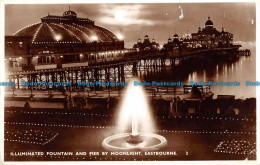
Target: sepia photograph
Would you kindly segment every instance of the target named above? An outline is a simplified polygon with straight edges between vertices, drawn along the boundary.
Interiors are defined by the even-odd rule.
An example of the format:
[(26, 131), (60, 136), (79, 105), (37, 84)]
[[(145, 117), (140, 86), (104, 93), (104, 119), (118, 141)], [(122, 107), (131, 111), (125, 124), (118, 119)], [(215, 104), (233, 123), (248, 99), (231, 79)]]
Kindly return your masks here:
[(4, 4), (4, 81), (0, 85), (4, 90), (4, 152), (3, 150), (4, 162), (83, 161), (165, 161), (257, 161), (256, 137), (257, 133), (256, 126), (256, 90), (260, 84), (256, 76), (256, 2), (184, 3), (104, 3), (58, 4)]

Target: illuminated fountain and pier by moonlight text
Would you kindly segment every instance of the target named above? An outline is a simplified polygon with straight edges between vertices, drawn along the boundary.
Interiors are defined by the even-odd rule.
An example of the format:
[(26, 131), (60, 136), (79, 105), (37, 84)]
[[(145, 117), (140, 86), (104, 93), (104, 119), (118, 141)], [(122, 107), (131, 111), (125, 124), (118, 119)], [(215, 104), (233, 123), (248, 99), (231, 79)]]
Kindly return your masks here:
[[(157, 150), (162, 148), (167, 145), (167, 141), (165, 137), (157, 134), (150, 133), (154, 127), (152, 118), (150, 113), (148, 104), (144, 90), (139, 86), (127, 86), (126, 93), (124, 97), (123, 102), (120, 108), (118, 123), (119, 127), (119, 131), (123, 132), (125, 133), (116, 134), (108, 137), (103, 140), (102, 145), (104, 148), (110, 151), (128, 151), (143, 150), (141, 151)], [(131, 129), (131, 133), (125, 132), (130, 127)], [(133, 79), (130, 84), (134, 82)]]

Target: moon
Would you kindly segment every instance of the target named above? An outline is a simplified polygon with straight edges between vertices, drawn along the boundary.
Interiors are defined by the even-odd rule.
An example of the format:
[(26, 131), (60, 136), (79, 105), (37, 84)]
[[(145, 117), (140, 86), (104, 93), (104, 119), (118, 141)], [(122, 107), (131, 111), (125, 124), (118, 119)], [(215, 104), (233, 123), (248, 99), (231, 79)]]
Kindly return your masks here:
[(126, 11), (122, 10), (117, 10), (116, 12), (115, 10), (114, 16), (115, 20), (119, 22), (123, 22), (126, 21)]

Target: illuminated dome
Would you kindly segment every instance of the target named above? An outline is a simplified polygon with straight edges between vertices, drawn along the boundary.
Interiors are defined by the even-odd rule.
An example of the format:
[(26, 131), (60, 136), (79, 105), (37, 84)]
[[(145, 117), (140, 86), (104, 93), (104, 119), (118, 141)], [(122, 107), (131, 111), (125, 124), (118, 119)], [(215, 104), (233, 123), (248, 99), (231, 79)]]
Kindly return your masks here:
[(32, 36), (32, 42), (36, 44), (49, 43), (81, 43), (102, 42), (112, 42), (119, 41), (116, 35), (107, 29), (95, 25), (93, 21), (87, 18), (77, 18), (77, 14), (73, 11), (69, 10), (64, 12), (62, 16), (57, 16), (49, 15), (45, 17), (41, 18), (41, 22), (27, 26), (18, 31), (13, 35), (18, 36)]
[(208, 19), (205, 24), (206, 27), (211, 26), (213, 27), (213, 23), (210, 19), (210, 17), (208, 17)]

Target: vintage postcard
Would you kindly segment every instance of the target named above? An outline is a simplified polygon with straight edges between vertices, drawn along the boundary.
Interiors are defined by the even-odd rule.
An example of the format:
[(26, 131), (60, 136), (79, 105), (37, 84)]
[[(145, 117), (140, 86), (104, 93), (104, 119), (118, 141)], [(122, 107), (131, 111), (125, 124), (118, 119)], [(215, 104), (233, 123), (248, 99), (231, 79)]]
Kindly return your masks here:
[(3, 124), (3, 162), (39, 162), (48, 161), (61, 162), (82, 161), (86, 162), (95, 161), (99, 162), (120, 161), (220, 161), (257, 162), (256, 123), (256, 91), (260, 83), (256, 76), (256, 10), (257, 2), (173, 3), (92, 3), (18, 4), (5, 2), (3, 6), (4, 12), (4, 47), (3, 61), (5, 72), (0, 83), (4, 93)]

